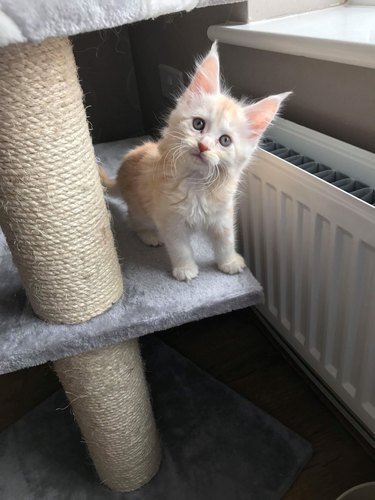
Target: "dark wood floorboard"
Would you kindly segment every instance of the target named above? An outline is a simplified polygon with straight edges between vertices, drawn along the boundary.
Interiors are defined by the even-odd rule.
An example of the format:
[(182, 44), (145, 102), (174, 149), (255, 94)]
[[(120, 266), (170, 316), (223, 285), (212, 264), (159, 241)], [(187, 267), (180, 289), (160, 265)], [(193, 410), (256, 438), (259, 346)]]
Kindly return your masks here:
[(52, 394), (60, 387), (58, 380), (54, 372), (50, 369), (48, 365), (42, 365), (35, 367), (21, 370), (0, 376), (0, 431), (2, 431)]
[(229, 386), (309, 441), (313, 446), (314, 454), (310, 462), (286, 496), (286, 500), (334, 500), (345, 490), (357, 484), (375, 480), (375, 462), (353, 437), (316, 394), (311, 385), (285, 358), (269, 339), (264, 327), (252, 311), (249, 309), (188, 324), (159, 335), (162, 339), (215, 377)]
[[(334, 500), (345, 490), (359, 483), (375, 480), (375, 462), (327, 407), (308, 382), (269, 339), (264, 327), (249, 309), (184, 325), (158, 335), (166, 342), (198, 365), (311, 442), (314, 449), (314, 456), (285, 498), (289, 500)], [(59, 387), (56, 375), (45, 365), (0, 377), (0, 431), (14, 422)]]

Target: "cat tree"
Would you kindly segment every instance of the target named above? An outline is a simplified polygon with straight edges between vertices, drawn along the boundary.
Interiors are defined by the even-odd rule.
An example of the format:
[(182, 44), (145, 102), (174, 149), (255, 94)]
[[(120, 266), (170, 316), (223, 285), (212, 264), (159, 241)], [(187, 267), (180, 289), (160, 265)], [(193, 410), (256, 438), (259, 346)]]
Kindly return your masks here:
[[(160, 282), (151, 294), (149, 310), (158, 298), (169, 305), (167, 310), (158, 309), (141, 321), (138, 305), (122, 296), (123, 280), (111, 231), (111, 219), (103, 197), (70, 42), (65, 38), (50, 38), (35, 44), (36, 33), (27, 35), (9, 24), (9, 38), (0, 50), (0, 223), (29, 300), (38, 317), (27, 314), (23, 307), (10, 318), (6, 313), (0, 320), (0, 374), (51, 360), (69, 399), (76, 419), (102, 482), (114, 490), (131, 491), (146, 483), (159, 469), (161, 450), (136, 337), (163, 328), (259, 302), (262, 297), (261, 288), (247, 270), (242, 276), (224, 276), (214, 270), (190, 289), (174, 281), (161, 269), (156, 276)], [(15, 297), (7, 298), (5, 288), (12, 274), (4, 259), (0, 274), (0, 307), (4, 312)], [(49, 36), (73, 32), (62, 22), (48, 24)], [(25, 33), (32, 25), (32, 15), (29, 24), (25, 23)], [(93, 23), (89, 29), (106, 27)], [(135, 281), (142, 281), (142, 270)], [(39, 38), (47, 38), (45, 31)], [(151, 286), (147, 281), (145, 290)]]
[[(37, 45), (31, 44), (14, 45), (0, 50), (0, 100), (1, 104), (0, 157), (0, 221), (34, 311), (45, 321), (63, 323), (78, 323), (104, 312), (121, 297), (123, 284), (110, 226), (110, 216), (105, 204), (87, 123), (71, 45), (67, 39), (51, 39)], [(132, 491), (145, 483), (156, 473), (160, 460), (160, 449), (144, 376), (137, 340), (56, 361), (55, 368), (69, 399), (101, 480), (112, 489)]]

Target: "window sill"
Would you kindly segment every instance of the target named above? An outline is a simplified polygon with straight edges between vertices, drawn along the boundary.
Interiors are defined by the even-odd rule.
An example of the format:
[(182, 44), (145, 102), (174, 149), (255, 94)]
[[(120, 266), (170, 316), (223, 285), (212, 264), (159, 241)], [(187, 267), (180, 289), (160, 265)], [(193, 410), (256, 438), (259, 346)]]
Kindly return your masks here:
[(208, 35), (210, 39), (234, 45), (295, 55), (371, 68), (375, 68), (375, 6), (347, 5), (306, 13), (263, 21), (254, 22), (246, 24), (236, 25), (231, 24), (209, 26)]

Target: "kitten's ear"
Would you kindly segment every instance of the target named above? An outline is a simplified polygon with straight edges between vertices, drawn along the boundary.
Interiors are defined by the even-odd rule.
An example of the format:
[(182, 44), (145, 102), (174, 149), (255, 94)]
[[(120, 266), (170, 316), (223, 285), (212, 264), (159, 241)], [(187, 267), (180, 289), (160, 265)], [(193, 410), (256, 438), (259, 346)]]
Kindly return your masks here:
[(201, 93), (215, 94), (220, 92), (220, 65), (217, 47), (217, 43), (214, 42), (209, 53), (198, 66), (186, 91), (186, 95)]
[(250, 105), (245, 108), (245, 112), (247, 117), (250, 131), (250, 139), (258, 139), (272, 121), (279, 110), (281, 103), (292, 93), (290, 92), (270, 96), (254, 104)]

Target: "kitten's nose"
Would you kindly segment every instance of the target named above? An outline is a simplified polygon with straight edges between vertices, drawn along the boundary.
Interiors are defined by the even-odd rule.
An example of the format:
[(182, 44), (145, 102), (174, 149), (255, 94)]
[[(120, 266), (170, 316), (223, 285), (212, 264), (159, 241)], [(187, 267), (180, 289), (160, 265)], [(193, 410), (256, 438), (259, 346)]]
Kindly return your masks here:
[(202, 153), (210, 149), (204, 144), (200, 142), (198, 142), (198, 146), (200, 153)]

